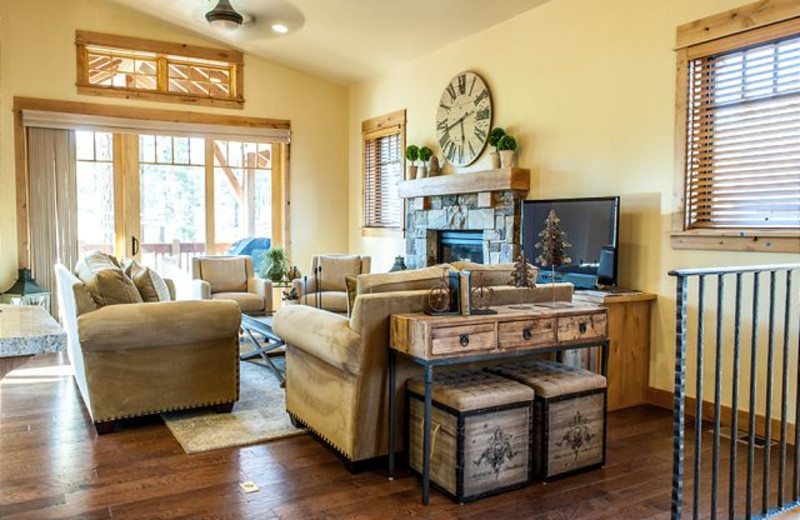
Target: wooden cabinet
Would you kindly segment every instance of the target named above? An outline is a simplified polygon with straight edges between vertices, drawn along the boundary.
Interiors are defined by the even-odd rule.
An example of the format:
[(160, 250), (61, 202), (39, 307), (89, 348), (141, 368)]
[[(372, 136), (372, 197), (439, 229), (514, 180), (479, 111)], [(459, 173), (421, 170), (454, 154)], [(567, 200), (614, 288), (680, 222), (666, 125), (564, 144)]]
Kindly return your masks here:
[(617, 294), (592, 291), (587, 293), (576, 292), (573, 300), (602, 305), (607, 308), (609, 351), (608, 382), (608, 410), (612, 411), (647, 403), (647, 390), (649, 382), (651, 319), (651, 306), (657, 295), (649, 293), (625, 293)]

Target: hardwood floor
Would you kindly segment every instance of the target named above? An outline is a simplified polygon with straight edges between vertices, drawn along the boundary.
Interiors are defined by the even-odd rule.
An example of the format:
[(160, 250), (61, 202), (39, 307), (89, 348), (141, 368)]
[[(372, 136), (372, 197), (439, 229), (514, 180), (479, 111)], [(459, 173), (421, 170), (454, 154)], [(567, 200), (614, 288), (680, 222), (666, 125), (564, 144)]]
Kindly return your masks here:
[[(388, 482), (384, 470), (350, 475), (332, 453), (308, 435), (260, 445), (186, 455), (158, 417), (123, 423), (115, 433), (98, 438), (82, 405), (76, 386), (64, 366), (63, 356), (50, 355), (33, 357), (0, 380), (0, 518), (11, 520), (34, 519), (90, 520), (117, 519), (302, 519), (306, 520), (427, 518), (441, 520), (535, 519), (540, 520), (667, 520), (669, 516), (671, 457), (671, 413), (649, 406), (612, 413), (609, 418), (608, 464), (604, 469), (547, 484), (533, 484), (529, 488), (461, 506), (434, 492), (430, 507), (420, 506), (420, 480), (410, 475)], [(253, 480), (261, 490), (252, 494), (242, 493), (239, 482)]]

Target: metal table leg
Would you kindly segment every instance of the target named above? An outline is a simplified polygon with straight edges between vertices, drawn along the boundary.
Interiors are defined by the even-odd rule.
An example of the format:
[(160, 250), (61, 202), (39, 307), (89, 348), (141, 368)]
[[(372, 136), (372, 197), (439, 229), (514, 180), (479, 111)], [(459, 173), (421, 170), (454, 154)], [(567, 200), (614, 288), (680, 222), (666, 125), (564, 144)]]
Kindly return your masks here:
[(422, 505), (427, 505), (430, 500), (430, 470), (431, 462), (430, 458), (431, 450), (431, 423), (432, 401), (433, 367), (427, 363), (424, 367), (424, 384), (425, 390), (424, 401), (423, 452), (422, 501)]
[(394, 349), (388, 349), (388, 356), (389, 382), (389, 429), (388, 466), (389, 480), (393, 480), (395, 475), (396, 428), (396, 397), (395, 393), (396, 367), (396, 355)]
[(285, 345), (284, 341), (264, 335), (271, 342), (263, 345), (257, 340), (249, 328), (244, 327), (245, 331), (257, 348), (252, 352), (247, 353), (240, 356), (240, 360), (249, 360), (259, 356), (265, 362), (267, 366), (276, 376), (279, 379), (282, 389), (285, 385), (285, 377), (270, 358), (269, 353), (278, 348)]

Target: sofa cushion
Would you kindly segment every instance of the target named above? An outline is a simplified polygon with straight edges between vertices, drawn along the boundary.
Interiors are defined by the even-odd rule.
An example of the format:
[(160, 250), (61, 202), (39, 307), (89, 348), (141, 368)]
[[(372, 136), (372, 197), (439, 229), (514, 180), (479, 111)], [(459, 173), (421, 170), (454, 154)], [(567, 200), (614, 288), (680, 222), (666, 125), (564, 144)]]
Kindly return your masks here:
[(352, 315), (352, 313), (354, 306), (355, 300), (357, 293), (357, 275), (347, 275), (345, 279), (347, 298), (347, 313), (348, 317)]
[(319, 295), (321, 306), (322, 309), (337, 313), (347, 313), (348, 308), (346, 292), (334, 291), (321, 291), (323, 292), (306, 294), (300, 298), (299, 303), (310, 306), (316, 307), (316, 295)]
[(171, 301), (170, 291), (164, 279), (153, 270), (146, 267), (138, 267), (133, 269), (133, 281), (144, 302), (160, 302)]
[[(473, 276), (473, 284), (475, 284), (479, 275), (483, 275), (484, 283), (488, 286), (496, 286), (509, 285), (514, 267), (514, 263), (488, 264), (482, 264), (465, 261), (457, 261), (452, 263), (453, 267), (461, 271), (470, 271)], [(539, 269), (529, 263), (529, 267), (533, 270), (534, 274), (533, 278), (534, 282), (538, 279)]]
[(199, 261), (200, 269), (200, 278), (210, 284), (212, 293), (225, 292), (246, 292), (247, 288), (247, 269), (244, 259), (237, 257), (224, 257), (205, 258)]
[(83, 283), (97, 305), (101, 306), (120, 304), (139, 303), (143, 301), (135, 285), (124, 273), (115, 259), (101, 252), (97, 251), (86, 255), (76, 265), (75, 274)]
[(265, 301), (263, 297), (257, 294), (245, 292), (220, 292), (212, 294), (212, 300), (231, 300), (238, 303), (242, 313), (255, 313), (264, 311)]
[(420, 290), (427, 290), (433, 287), (441, 278), (445, 269), (451, 269), (450, 264), (440, 264), (440, 265), (419, 269), (386, 273), (367, 274), (359, 276), (357, 280), (357, 294)]
[(321, 277), (321, 283), (320, 287), (322, 291), (337, 291), (346, 292), (345, 276), (350, 275), (359, 275), (362, 271), (362, 261), (360, 256), (356, 255), (320, 255), (317, 260), (317, 265), (322, 268)]
[(606, 388), (606, 378), (601, 375), (582, 369), (551, 361), (529, 361), (518, 363), (511, 363), (485, 368), (489, 372), (522, 383), (534, 389), (536, 395), (547, 398)]

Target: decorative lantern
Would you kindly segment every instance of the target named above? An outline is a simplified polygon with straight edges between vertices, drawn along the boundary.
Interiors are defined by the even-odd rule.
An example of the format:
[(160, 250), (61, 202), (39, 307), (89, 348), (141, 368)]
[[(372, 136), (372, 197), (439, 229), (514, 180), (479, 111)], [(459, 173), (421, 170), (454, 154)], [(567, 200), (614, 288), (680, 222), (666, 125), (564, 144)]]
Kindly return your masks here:
[(51, 305), (51, 297), (50, 292), (38, 285), (33, 278), (29, 269), (19, 269), (19, 277), (15, 284), (5, 293), (0, 294), (0, 303), (16, 305), (37, 305), (43, 307), (49, 314)]

